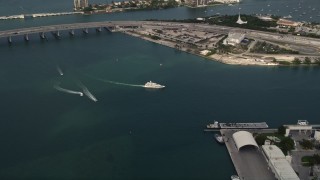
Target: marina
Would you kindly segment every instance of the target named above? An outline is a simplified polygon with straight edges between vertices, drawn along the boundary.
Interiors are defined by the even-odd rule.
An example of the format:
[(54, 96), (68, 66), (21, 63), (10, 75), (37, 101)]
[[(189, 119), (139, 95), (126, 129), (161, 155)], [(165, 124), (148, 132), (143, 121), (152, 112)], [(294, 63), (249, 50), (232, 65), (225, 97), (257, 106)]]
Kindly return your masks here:
[[(264, 121), (273, 128), (299, 117), (308, 119), (312, 123), (316, 123), (320, 114), (318, 110), (319, 83), (315, 83), (319, 78), (319, 69), (315, 67), (308, 68), (302, 67), (250, 67), (228, 66), (182, 52), (178, 54), (175, 50), (119, 33), (95, 33), (96, 29), (103, 26), (97, 26), (90, 29), (86, 37), (81, 28), (60, 31), (61, 40), (56, 40), (48, 29), (44, 35), (49, 40), (39, 40), (39, 32), (29, 34), (30, 43), (24, 43), (24, 32), (17, 37), (12, 36), (12, 46), (7, 46), (7, 37), (2, 37), (1, 79), (3, 98), (1, 115), (2, 149), (0, 178), (5, 179), (150, 179), (156, 178), (160, 180), (175, 179), (228, 180), (232, 174), (240, 176), (236, 171), (226, 148), (215, 141), (213, 133), (203, 133), (204, 126), (216, 119), (222, 122), (245, 122)], [(181, 8), (176, 9), (87, 16), (77, 15), (36, 18), (2, 21), (2, 30), (58, 24), (68, 24), (78, 22), (117, 20), (137, 20), (153, 18), (182, 19), (204, 16), (204, 10)], [(207, 7), (206, 14), (220, 14), (237, 13), (238, 7), (242, 7), (241, 13), (256, 13), (263, 7), (267, 13), (267, 3), (275, 9), (279, 8), (282, 16), (289, 15), (281, 5), (284, 1), (265, 1), (251, 0), (232, 7), (223, 6)], [(62, 0), (52, 1), (17, 0), (29, 13), (67, 11), (64, 5), (71, 6), (69, 1)], [(60, 92), (52, 88), (52, 82), (61, 81), (61, 87), (77, 91), (83, 91), (73, 83), (75, 78), (81, 80), (99, 101), (95, 103), (85, 97)], [(168, 87), (165, 91), (154, 91), (96, 81), (85, 74), (115, 81), (144, 85), (149, 79)], [(312, 15), (314, 21), (319, 19), (317, 10), (313, 12), (299, 9), (299, 13), (292, 12), (293, 19), (305, 19)], [(1, 14), (21, 14), (20, 10), (13, 13), (11, 1), (2, 1)], [(311, 0), (303, 2), (302, 6), (315, 2), (318, 11), (318, 2)], [(57, 64), (62, 68), (63, 76), (56, 69)], [(293, 0), (289, 7), (297, 6), (298, 2)], [(304, 11), (309, 14), (300, 18), (299, 15)], [(69, 33), (74, 34), (75, 38), (68, 38)], [(206, 129), (217, 131), (222, 129)]]

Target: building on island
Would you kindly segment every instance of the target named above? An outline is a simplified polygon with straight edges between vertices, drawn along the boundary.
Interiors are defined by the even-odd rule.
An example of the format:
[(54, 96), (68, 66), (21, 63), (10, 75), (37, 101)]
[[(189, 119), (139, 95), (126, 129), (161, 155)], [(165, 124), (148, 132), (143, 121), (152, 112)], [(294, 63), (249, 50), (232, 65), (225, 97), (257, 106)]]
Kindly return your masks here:
[(277, 21), (277, 25), (287, 27), (296, 27), (301, 25), (301, 23), (299, 22), (292, 21), (284, 19), (280, 19)]
[(88, 7), (89, 3), (88, 5), (88, 0), (74, 0), (74, 10), (77, 10), (82, 9), (86, 7)]
[(188, 0), (184, 1), (190, 6), (195, 7), (200, 7), (207, 6), (209, 4), (219, 4), (217, 3), (225, 4), (238, 3), (241, 1), (239, 0)]
[(315, 140), (320, 141), (320, 131), (319, 130), (315, 130), (314, 137)]
[(263, 154), (265, 157), (267, 161), (268, 165), (272, 171), (275, 175), (275, 178), (279, 180), (299, 180), (299, 178), (293, 169), (290, 164), (291, 162), (291, 157), (289, 156), (285, 156), (281, 150), (281, 149), (274, 145), (262, 145)]
[(229, 32), (228, 36), (223, 42), (223, 44), (227, 45), (231, 45), (234, 46), (241, 43), (241, 41), (245, 38), (245, 34), (241, 32)]
[(232, 3), (238, 3), (241, 1), (239, 0), (215, 0), (212, 2), (221, 3), (227, 4)]
[(236, 23), (239, 24), (247, 24), (247, 21), (242, 21), (240, 14), (240, 12), (238, 18), (238, 19)]

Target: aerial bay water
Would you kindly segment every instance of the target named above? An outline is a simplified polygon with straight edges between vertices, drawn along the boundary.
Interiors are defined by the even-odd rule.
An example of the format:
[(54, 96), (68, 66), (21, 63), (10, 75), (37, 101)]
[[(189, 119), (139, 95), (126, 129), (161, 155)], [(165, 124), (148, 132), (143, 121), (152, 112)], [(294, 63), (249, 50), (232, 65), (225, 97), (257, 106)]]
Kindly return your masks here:
[[(236, 173), (225, 147), (214, 142), (213, 134), (202, 132), (205, 125), (216, 120), (227, 122), (255, 122), (266, 121), (270, 126), (275, 128), (284, 123), (294, 123), (299, 119), (306, 119), (313, 123), (319, 122), (320, 88), (320, 67), (265, 67), (225, 65), (166, 47), (119, 33), (96, 33), (92, 30), (87, 36), (78, 33), (75, 38), (69, 38), (67, 34), (62, 32), (62, 40), (55, 40), (51, 35), (48, 41), (40, 41), (38, 35), (30, 36), (30, 42), (26, 43), (19, 39), (14, 39), (12, 46), (8, 46), (5, 39), (0, 39), (0, 80), (2, 97), (0, 103), (0, 179), (77, 179), (81, 178), (94, 179), (229, 179), (231, 175)], [(122, 13), (90, 16), (67, 16), (8, 21), (0, 21), (0, 30), (22, 27), (76, 22), (157, 18), (190, 18), (202, 16), (206, 13), (226, 12), (236, 14), (238, 10), (237, 6), (219, 6), (206, 9), (191, 9), (183, 8), (154, 11)], [(72, 3), (63, 0), (49, 1), (32, 0), (28, 1), (17, 0), (13, 1), (0, 1), (0, 15), (23, 13), (67, 11), (71, 9)], [(245, 0), (239, 6), (246, 13), (268, 7), (277, 7), (284, 16), (288, 13), (283, 11), (288, 7), (279, 4), (296, 5), (302, 1), (288, 0), (275, 1)], [(138, 86), (128, 86), (121, 84), (140, 85), (150, 80), (165, 85), (166, 89), (150, 91)], [(87, 90), (96, 98), (96, 102), (85, 96), (58, 91), (55, 87), (58, 83), (61, 88), (77, 91)], [(307, 8), (320, 6), (316, 0), (305, 0), (301, 5)]]

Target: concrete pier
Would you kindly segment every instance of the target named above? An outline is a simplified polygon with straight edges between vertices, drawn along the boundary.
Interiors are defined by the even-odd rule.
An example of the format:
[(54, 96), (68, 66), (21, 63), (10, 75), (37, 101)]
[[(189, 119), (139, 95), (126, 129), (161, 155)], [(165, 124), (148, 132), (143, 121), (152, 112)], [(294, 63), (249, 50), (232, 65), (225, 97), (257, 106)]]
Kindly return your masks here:
[[(221, 129), (220, 131), (222, 135), (224, 140), (230, 156), (238, 175), (239, 176), (241, 180), (255, 180), (259, 179), (264, 180), (275, 180), (275, 176), (269, 168), (267, 163), (262, 153), (260, 148), (250, 146), (244, 147), (242, 147), (239, 152), (238, 150), (233, 139), (232, 135), (239, 130), (229, 129)], [(252, 131), (259, 132), (265, 132), (263, 131), (269, 132), (273, 130), (247, 130), (245, 131), (254, 132)]]

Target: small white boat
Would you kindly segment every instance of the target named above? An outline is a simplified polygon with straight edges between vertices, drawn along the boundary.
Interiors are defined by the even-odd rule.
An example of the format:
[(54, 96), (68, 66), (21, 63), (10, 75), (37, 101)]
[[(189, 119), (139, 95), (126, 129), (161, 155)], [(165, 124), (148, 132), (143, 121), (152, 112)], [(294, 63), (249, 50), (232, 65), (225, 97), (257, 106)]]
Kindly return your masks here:
[(286, 19), (291, 19), (293, 17), (290, 15), (282, 17)]
[(209, 129), (215, 129), (219, 128), (219, 124), (218, 121), (214, 121), (214, 123), (212, 124), (208, 124), (206, 127)]
[(240, 180), (239, 176), (235, 175), (232, 175), (231, 178), (231, 180)]
[(221, 144), (225, 143), (224, 142), (223, 137), (221, 135), (217, 134), (215, 134), (215, 140)]

